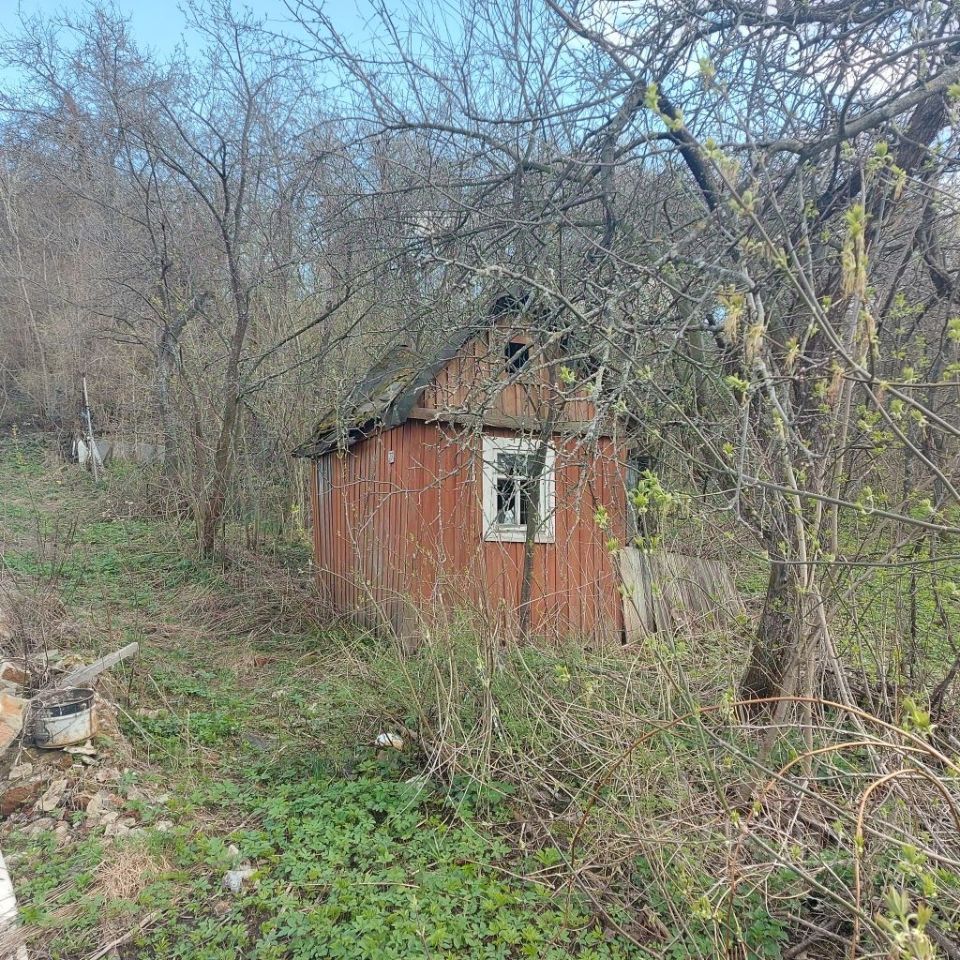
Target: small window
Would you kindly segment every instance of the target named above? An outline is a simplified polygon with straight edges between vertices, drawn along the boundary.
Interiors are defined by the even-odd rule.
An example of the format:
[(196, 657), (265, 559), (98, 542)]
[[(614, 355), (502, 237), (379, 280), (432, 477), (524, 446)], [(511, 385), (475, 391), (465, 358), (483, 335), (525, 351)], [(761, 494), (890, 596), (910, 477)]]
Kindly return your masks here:
[(530, 344), (519, 341), (508, 341), (505, 346), (505, 353), (506, 367), (509, 374), (517, 373), (523, 369), (527, 364), (530, 358)]
[(501, 453), (497, 455), (496, 470), (496, 521), (498, 525), (525, 526), (530, 522), (537, 522), (539, 503), (539, 484), (537, 480), (536, 455), (509, 453)]
[(529, 525), (535, 525), (535, 542), (553, 542), (553, 450), (548, 448), (543, 459), (543, 469), (538, 471), (538, 443), (531, 441), (486, 437), (484, 441), (483, 501), (484, 511), (484, 536), (486, 540), (525, 542)]

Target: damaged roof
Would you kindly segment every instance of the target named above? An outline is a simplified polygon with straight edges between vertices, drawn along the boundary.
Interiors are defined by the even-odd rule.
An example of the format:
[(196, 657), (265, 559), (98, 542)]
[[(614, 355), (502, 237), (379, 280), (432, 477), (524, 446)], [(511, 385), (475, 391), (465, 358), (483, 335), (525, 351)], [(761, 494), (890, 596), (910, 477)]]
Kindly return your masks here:
[(349, 447), (380, 429), (398, 426), (407, 421), (424, 390), (473, 338), (504, 317), (528, 315), (544, 328), (555, 322), (551, 313), (537, 304), (532, 290), (501, 291), (488, 305), (484, 319), (462, 326), (430, 355), (425, 355), (408, 346), (396, 346), (372, 366), (343, 403), (328, 410), (319, 422), (308, 440), (292, 452), (295, 457), (317, 458), (334, 449)]
[(379, 429), (398, 426), (408, 419), (423, 391), (443, 369), (479, 331), (476, 326), (466, 326), (449, 338), (431, 355), (425, 357), (408, 346), (395, 347), (378, 361), (350, 393), (344, 403), (330, 410), (322, 417), (308, 440), (292, 452), (295, 457), (316, 458), (334, 449), (350, 446)]

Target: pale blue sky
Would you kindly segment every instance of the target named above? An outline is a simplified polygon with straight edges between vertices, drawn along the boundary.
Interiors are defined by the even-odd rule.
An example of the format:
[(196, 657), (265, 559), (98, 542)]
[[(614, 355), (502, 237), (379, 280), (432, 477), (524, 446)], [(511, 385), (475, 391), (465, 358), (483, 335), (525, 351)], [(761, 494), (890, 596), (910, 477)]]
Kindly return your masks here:
[[(151, 48), (162, 56), (172, 51), (183, 36), (185, 21), (178, 4), (172, 0), (115, 0), (115, 5), (121, 12), (130, 16), (138, 45)], [(0, 30), (5, 33), (15, 30), (20, 13), (53, 16), (62, 13), (81, 13), (88, 4), (85, 0), (0, 0)], [(341, 32), (355, 38), (363, 34), (369, 8), (364, 0), (326, 0), (323, 7)], [(279, 29), (291, 18), (284, 0), (237, 0), (237, 8), (246, 7), (258, 15), (264, 15)]]

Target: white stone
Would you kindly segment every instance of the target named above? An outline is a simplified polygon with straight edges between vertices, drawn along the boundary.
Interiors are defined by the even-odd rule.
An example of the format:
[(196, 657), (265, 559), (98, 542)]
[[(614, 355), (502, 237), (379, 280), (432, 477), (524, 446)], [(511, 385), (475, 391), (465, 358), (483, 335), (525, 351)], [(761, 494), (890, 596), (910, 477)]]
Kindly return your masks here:
[(38, 802), (37, 807), (42, 812), (50, 812), (54, 810), (59, 806), (68, 787), (68, 781), (65, 777), (53, 781), (49, 786), (47, 790)]
[(222, 883), (223, 888), (236, 895), (241, 892), (246, 881), (255, 874), (255, 869), (248, 865), (244, 865), (229, 871), (224, 876)]
[(388, 747), (398, 751), (403, 749), (404, 745), (404, 741), (402, 737), (395, 733), (389, 732), (380, 733), (376, 738), (375, 743), (377, 747)]

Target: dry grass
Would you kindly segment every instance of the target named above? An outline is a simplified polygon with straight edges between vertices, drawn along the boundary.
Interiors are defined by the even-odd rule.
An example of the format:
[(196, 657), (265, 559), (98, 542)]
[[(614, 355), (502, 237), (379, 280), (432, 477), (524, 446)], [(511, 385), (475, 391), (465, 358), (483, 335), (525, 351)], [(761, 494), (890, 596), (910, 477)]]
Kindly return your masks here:
[(97, 869), (95, 890), (110, 901), (135, 901), (151, 882), (171, 868), (168, 861), (149, 850), (144, 840), (135, 837), (120, 843), (115, 843)]
[[(137, 836), (114, 845), (97, 868), (94, 885), (87, 894), (91, 897), (101, 896), (107, 901), (101, 914), (98, 933), (101, 947), (90, 956), (98, 958), (107, 954), (112, 946), (123, 942), (140, 931), (153, 920), (154, 915), (142, 915), (131, 910), (137, 898), (158, 877), (171, 869), (169, 862), (148, 850), (145, 841)], [(29, 945), (28, 955), (33, 957), (44, 956), (45, 944), (58, 927), (76, 921), (82, 912), (82, 903), (54, 906), (60, 897), (69, 892), (75, 880), (71, 877), (47, 893), (46, 901), (51, 907), (47, 924), (43, 927), (18, 926), (9, 928), (0, 935), (0, 957), (20, 957), (16, 952)]]

